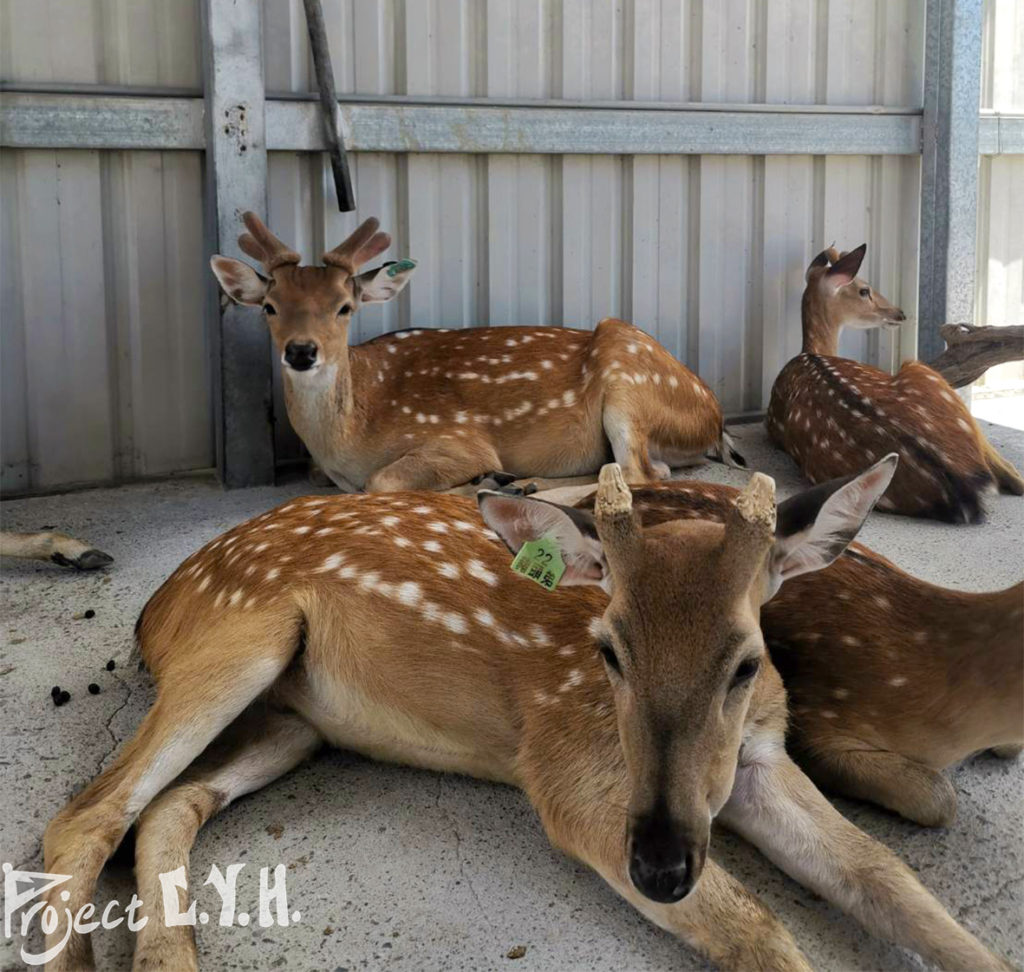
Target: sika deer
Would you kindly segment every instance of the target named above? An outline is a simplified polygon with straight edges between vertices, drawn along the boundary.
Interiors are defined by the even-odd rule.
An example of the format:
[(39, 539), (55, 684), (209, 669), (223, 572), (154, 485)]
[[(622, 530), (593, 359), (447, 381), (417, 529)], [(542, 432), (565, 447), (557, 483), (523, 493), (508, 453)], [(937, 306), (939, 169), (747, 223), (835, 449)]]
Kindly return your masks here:
[(591, 332), (558, 327), (517, 327), (399, 331), (350, 348), (346, 339), (352, 315), (365, 303), (393, 299), (407, 283), (416, 266), (408, 259), (360, 274), (356, 270), (391, 245), (375, 219), (366, 220), (342, 245), (323, 255), (326, 267), (299, 267), (300, 256), (274, 237), (252, 213), (247, 213), (240, 248), (263, 264), (269, 280), (242, 262), (215, 255), (210, 263), (225, 292), (237, 302), (262, 307), (284, 367), (284, 390), (289, 419), (321, 469), (342, 489), (377, 492), (410, 489), (444, 490), (501, 469), (520, 476), (569, 477), (594, 473), (613, 454), (630, 482), (668, 477), (669, 466), (697, 463), (709, 452), (743, 464), (728, 445), (719, 404), (708, 387), (649, 336), (626, 322), (606, 318)]
[[(781, 674), (790, 703), (789, 748), (798, 763), (817, 784), (836, 793), (872, 801), (924, 826), (950, 825), (956, 813), (956, 791), (940, 771), (986, 748), (1003, 757), (1015, 757), (1024, 745), (1024, 582), (999, 592), (971, 593), (948, 590), (915, 578), (863, 546), (854, 543), (827, 568), (791, 579), (761, 608), (760, 622), (773, 662)], [(727, 520), (738, 490), (709, 482), (675, 481), (635, 488), (633, 501), (646, 527), (677, 519)], [(778, 529), (791, 532), (798, 505), (782, 504)], [(592, 509), (592, 495), (578, 502), (581, 509)], [(816, 487), (831, 492), (835, 482)]]
[(896, 376), (837, 356), (838, 335), (843, 326), (862, 328), (897, 326), (906, 316), (857, 276), (867, 244), (840, 256), (832, 247), (818, 255), (808, 267), (802, 305), (803, 351), (783, 368), (773, 386), (766, 422), (771, 439), (797, 462), (805, 476), (814, 483), (853, 473), (875, 458), (895, 450), (901, 463), (887, 494), (879, 502), (879, 509), (954, 522), (979, 522), (983, 517), (982, 492), (996, 485), (1003, 492), (1024, 495), (1024, 482), (1013, 466), (994, 451), (961, 399), (938, 373), (920, 361), (905, 362)]
[[(70, 912), (89, 900), (103, 862), (137, 818), (136, 871), (148, 921), (138, 935), (135, 969), (197, 967), (190, 928), (165, 925), (158, 875), (185, 866), (200, 825), (235, 799), (284, 774), (326, 741), (378, 758), (508, 782), (527, 791), (553, 843), (592, 867), (642, 913), (727, 969), (808, 969), (789, 933), (764, 906), (707, 855), (713, 818), (740, 832), (790, 874), (855, 916), (869, 928), (949, 968), (994, 969), (1006, 966), (956, 923), (897, 858), (838, 814), (785, 754), (786, 697), (778, 675), (767, 656), (757, 618), (760, 605), (785, 579), (829, 564), (851, 540), (891, 477), (896, 458), (888, 457), (850, 483), (796, 498), (796, 535), (784, 505), (777, 524), (773, 482), (758, 474), (736, 500), (724, 524), (678, 520), (642, 530), (618, 466), (602, 469), (595, 516), (530, 498), (487, 492), (480, 500), (482, 515), (514, 551), (541, 537), (557, 545), (564, 563), (563, 589), (545, 593), (509, 567), (509, 556), (477, 519), (471, 500), (456, 496), (412, 494), (308, 498), (288, 503), (224, 534), (185, 561), (146, 605), (137, 630), (141, 654), (158, 684), (157, 699), (137, 733), (112, 764), (50, 823), (44, 841), (46, 870), (69, 875)], [(80, 969), (91, 964), (90, 941), (76, 932), (51, 967)]]
[(0, 535), (0, 555), (26, 559), (34, 559), (52, 562), (60, 566), (71, 567), (81, 570), (92, 570), (107, 566), (113, 562), (113, 558), (104, 552), (65, 534), (53, 531), (43, 531), (32, 533), (19, 533), (3, 531)]

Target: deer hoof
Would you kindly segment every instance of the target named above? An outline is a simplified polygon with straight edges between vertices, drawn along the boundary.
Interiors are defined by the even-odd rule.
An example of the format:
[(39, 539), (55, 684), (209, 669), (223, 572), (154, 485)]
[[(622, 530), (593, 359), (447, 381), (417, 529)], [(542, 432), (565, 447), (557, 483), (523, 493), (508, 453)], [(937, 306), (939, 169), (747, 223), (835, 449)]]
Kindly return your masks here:
[(105, 567), (113, 563), (113, 557), (97, 549), (88, 549), (76, 557), (70, 558), (58, 552), (51, 555), (51, 561), (61, 566), (74, 568), (80, 570), (93, 570)]

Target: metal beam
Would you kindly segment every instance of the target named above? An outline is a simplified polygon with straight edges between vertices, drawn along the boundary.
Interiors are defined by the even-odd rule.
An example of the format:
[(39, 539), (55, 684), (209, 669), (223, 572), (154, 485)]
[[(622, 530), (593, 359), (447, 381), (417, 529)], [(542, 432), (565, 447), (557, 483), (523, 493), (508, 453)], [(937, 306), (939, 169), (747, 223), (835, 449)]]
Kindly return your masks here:
[(199, 98), (173, 97), (133, 97), (28, 93), (9, 92), (4, 90), (0, 104), (0, 145), (10, 148), (141, 149), (203, 149), (205, 145), (203, 100)]
[[(637, 111), (629, 107), (496, 107), (477, 105), (436, 105), (346, 102), (340, 107), (349, 150), (391, 152), (590, 154), (917, 154), (920, 150), (920, 120), (918, 115), (874, 112), (770, 111), (699, 110), (692, 108)], [(325, 144), (315, 104), (272, 100), (267, 106), (269, 149), (321, 151)]]
[[(264, 88), (260, 5), (229, 0), (202, 0), (205, 103), (207, 257), (215, 253), (238, 257), (242, 255), (237, 246), (241, 212), (250, 209), (266, 219), (267, 158), (264, 125)], [(210, 335), (215, 354), (215, 432), (218, 473), (228, 488), (273, 483), (274, 475), (272, 372), (269, 332), (258, 309), (230, 304), (223, 310), (211, 274), (207, 308)]]
[(927, 0), (926, 27), (918, 301), (918, 358), (933, 360), (944, 348), (939, 328), (949, 320), (973, 321), (975, 277), (979, 152), (979, 117), (983, 0)]
[(983, 111), (979, 119), (979, 155), (1011, 155), (1024, 154), (1024, 115)]
[[(894, 110), (777, 106), (662, 105), (615, 103), (595, 107), (568, 103), (431, 102), (412, 99), (346, 100), (341, 110), (350, 149), (357, 151), (574, 154), (917, 154), (920, 150), (921, 117), (910, 109)], [(155, 97), (143, 98), (85, 94), (61, 95), (6, 91), (0, 109), (0, 144), (8, 147), (198, 149), (204, 148), (203, 103), (200, 99)], [(266, 140), (269, 150), (322, 151), (326, 145), (315, 102), (295, 99), (266, 100)]]

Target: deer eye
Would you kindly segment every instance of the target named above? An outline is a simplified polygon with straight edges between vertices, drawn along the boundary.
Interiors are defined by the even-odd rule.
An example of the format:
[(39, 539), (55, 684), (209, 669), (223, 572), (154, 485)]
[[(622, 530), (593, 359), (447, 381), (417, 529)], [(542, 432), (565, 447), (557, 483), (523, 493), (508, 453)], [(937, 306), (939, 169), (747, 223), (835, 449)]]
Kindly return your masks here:
[(264, 312), (267, 316), (276, 316), (277, 312), (273, 305), (267, 304), (263, 304), (262, 308)]
[(758, 672), (760, 665), (760, 660), (757, 658), (748, 658), (741, 662), (738, 666), (734, 674), (731, 686), (733, 688), (749, 681)]
[(352, 313), (352, 305), (348, 303), (344, 303), (341, 307), (338, 312), (338, 316), (344, 316), (348, 315)]
[(614, 650), (609, 642), (605, 641), (598, 642), (598, 650), (607, 666), (617, 675), (621, 676), (622, 672), (620, 663)]
[(858, 291), (860, 296), (866, 298), (870, 296), (870, 288), (862, 288)]

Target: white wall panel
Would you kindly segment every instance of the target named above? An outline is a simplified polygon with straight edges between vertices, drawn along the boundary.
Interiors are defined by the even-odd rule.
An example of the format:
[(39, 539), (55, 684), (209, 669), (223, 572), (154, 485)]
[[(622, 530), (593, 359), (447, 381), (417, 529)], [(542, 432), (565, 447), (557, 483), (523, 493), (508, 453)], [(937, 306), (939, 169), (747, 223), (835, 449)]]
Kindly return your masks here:
[[(1024, 156), (982, 157), (979, 186), (978, 267), (978, 289), (975, 311), (976, 322), (982, 324), (1024, 324)], [(1024, 113), (1024, 0), (987, 0), (983, 40), (982, 107), (1008, 113)], [(992, 369), (982, 378), (982, 385), (991, 388), (1014, 388), (1024, 395), (1024, 363), (1015, 362)]]
[(4, 0), (0, 5), (0, 77), (9, 82), (66, 82), (193, 87), (201, 86), (201, 65), (198, 3), (194, 0)]
[(0, 272), (0, 322), (3, 352), (3, 489), (43, 489), (65, 484), (137, 478), (212, 465), (208, 353), (202, 317), (205, 274), (202, 257), (201, 159), (197, 153), (6, 150), (0, 156), (3, 190)]

